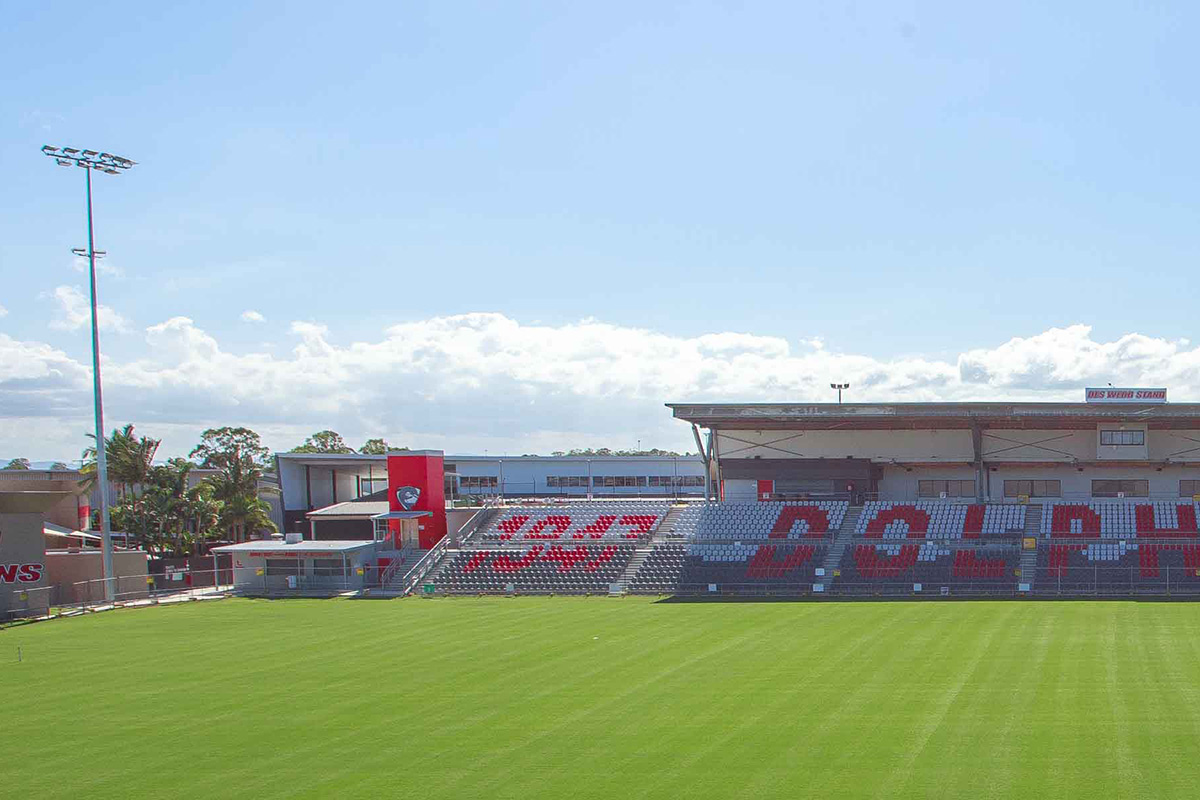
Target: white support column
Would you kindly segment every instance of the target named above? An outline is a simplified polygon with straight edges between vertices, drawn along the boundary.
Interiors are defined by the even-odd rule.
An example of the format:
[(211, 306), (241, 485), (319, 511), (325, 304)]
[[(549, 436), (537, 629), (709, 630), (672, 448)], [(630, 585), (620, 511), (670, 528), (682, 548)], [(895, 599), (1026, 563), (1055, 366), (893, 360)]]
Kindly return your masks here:
[(719, 435), (717, 431), (710, 428), (709, 450), (710, 458), (716, 469), (716, 479), (717, 483), (715, 488), (716, 498), (719, 501), (723, 500), (723, 476), (720, 463), (719, 442)]

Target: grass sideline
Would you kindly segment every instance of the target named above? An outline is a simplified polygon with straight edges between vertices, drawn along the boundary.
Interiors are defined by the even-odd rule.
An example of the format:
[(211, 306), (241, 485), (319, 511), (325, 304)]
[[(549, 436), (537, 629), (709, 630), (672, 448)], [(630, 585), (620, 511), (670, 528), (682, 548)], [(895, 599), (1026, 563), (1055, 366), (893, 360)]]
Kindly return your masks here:
[(1200, 604), (1121, 602), (987, 602), (659, 603), (643, 598), (493, 598), (381, 601), (235, 600), (113, 612), (0, 630), (0, 779), (10, 797), (412, 797), (417, 798), (956, 797), (1195, 797), (1200, 749)]

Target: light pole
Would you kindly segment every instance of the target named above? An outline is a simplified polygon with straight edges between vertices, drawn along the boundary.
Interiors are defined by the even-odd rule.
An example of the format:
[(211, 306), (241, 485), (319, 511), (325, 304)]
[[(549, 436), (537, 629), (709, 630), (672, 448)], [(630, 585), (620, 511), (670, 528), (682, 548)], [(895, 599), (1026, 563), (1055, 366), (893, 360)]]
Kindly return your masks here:
[(849, 383), (831, 383), (830, 386), (832, 389), (836, 389), (838, 393), (838, 403), (841, 404), (842, 402), (842, 390), (851, 388)]
[(59, 166), (84, 168), (86, 177), (89, 275), (90, 279), (94, 404), (97, 461), (97, 477), (100, 499), (103, 569), (105, 600), (111, 602), (115, 595), (111, 529), (107, 494), (108, 486), (104, 431), (100, 355), (98, 331), (96, 277), (95, 261), (98, 254), (94, 247), (91, 189), (91, 176), (93, 169), (116, 175), (131, 168), (136, 162), (114, 155), (95, 151), (46, 145), (41, 148), (44, 155), (52, 157)]

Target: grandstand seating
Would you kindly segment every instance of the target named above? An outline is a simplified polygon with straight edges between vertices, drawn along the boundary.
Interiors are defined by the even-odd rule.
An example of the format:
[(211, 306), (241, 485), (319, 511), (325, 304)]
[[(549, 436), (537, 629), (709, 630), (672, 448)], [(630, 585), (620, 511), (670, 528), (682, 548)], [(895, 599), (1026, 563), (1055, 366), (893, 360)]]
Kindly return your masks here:
[(663, 526), (668, 537), (681, 538), (692, 539), (697, 537), (700, 526), (701, 515), (704, 505), (697, 503), (691, 503), (674, 510), (674, 514), (669, 523), (665, 520)]
[(767, 588), (777, 591), (810, 592), (816, 569), (821, 565), (828, 548), (821, 542), (795, 542), (781, 541), (777, 543), (694, 543), (686, 546), (682, 553), (673, 550), (671, 557), (679, 567), (678, 586), (683, 591), (706, 591), (710, 584), (717, 584), (719, 591), (742, 591)]
[(766, 502), (705, 504), (700, 510), (695, 538), (699, 540), (721, 540), (736, 541), (782, 539), (817, 539), (826, 537), (840, 528), (849, 505), (847, 501), (819, 501), (800, 503)]
[(515, 541), (531, 542), (540, 541), (580, 542), (585, 541), (636, 540), (648, 536), (667, 513), (668, 505), (664, 503), (632, 502), (592, 502), (538, 507), (505, 509), (480, 535), (481, 540), (494, 542)]
[[(705, 503), (674, 508), (668, 523), (672, 539), (656, 543), (626, 587), (631, 593), (706, 592), (715, 584), (719, 592), (810, 593), (817, 582), (833, 593), (911, 593), (918, 583), (924, 593), (1016, 593), (1021, 553), (1016, 539), (1024, 533), (1027, 506), (1016, 504), (981, 504), (951, 500), (867, 502), (848, 538), (836, 575), (817, 575), (849, 510), (846, 501)], [(672, 509), (667, 503), (629, 501), (581, 503), (507, 509), (462, 551), (450, 554), (437, 583), (451, 593), (501, 592), (511, 585), (517, 593), (604, 593), (620, 579), (633, 556)], [(1154, 593), (1165, 590), (1200, 593), (1200, 540), (1195, 502), (1118, 499), (1044, 503), (1041, 532), (1051, 539), (1037, 550), (1038, 575), (1030, 576), (1036, 592)]]
[(533, 544), (518, 548), (465, 549), (451, 554), (439, 577), (439, 587), (451, 593), (505, 592), (509, 583), (517, 593), (607, 593), (610, 585), (619, 579), (635, 550), (634, 544)]
[(866, 543), (860, 542), (848, 548), (841, 561), (841, 573), (834, 585), (846, 591), (873, 591), (889, 588), (911, 591), (912, 584), (922, 584), (924, 591), (947, 585), (953, 590), (1015, 591), (1020, 551), (1016, 546), (975, 548), (929, 543)]
[(1025, 506), (1019, 505), (966, 503), (942, 500), (908, 502), (874, 501), (866, 503), (855, 530), (856, 535), (868, 538), (901, 539), (969, 539), (984, 536), (1019, 535), (1025, 528)]
[(688, 545), (676, 543), (666, 543), (655, 546), (630, 582), (628, 589), (633, 594), (659, 594), (675, 592), (679, 585), (687, 554)]
[(1084, 502), (1058, 502), (1046, 503), (1043, 508), (1041, 532), (1044, 536), (1054, 538), (1156, 538), (1197, 537), (1197, 510), (1194, 501), (1156, 501), (1119, 499)]
[(1055, 542), (1040, 548), (1038, 555), (1039, 577), (1036, 589), (1046, 592), (1070, 592), (1087, 591), (1102, 594), (1119, 594), (1129, 592), (1200, 592), (1200, 543), (1131, 541)]

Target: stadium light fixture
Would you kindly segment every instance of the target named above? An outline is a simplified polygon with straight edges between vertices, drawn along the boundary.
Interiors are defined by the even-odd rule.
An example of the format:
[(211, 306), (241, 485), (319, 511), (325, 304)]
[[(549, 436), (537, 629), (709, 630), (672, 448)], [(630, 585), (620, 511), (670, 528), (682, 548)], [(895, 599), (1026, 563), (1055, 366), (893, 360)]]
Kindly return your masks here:
[(841, 404), (842, 402), (842, 390), (851, 388), (849, 383), (831, 383), (830, 386), (833, 389), (837, 390), (838, 394), (838, 403)]
[(102, 552), (105, 601), (111, 602), (115, 596), (111, 527), (107, 493), (108, 486), (104, 431), (102, 391), (97, 311), (96, 270), (95, 264), (97, 257), (103, 257), (105, 251), (97, 251), (94, 246), (91, 182), (92, 170), (98, 170), (110, 174), (118, 174), (134, 165), (130, 160), (91, 150), (45, 145), (41, 148), (43, 154), (52, 158), (61, 166), (76, 166), (85, 169), (86, 183), (88, 242), (86, 251), (81, 248), (72, 249), (78, 256), (88, 256), (89, 263), (92, 340), (94, 405), (96, 444), (97, 477), (100, 488), (99, 499), (101, 518)]

